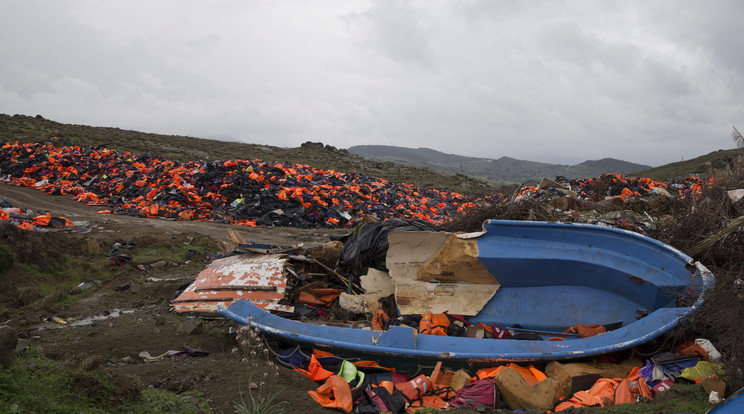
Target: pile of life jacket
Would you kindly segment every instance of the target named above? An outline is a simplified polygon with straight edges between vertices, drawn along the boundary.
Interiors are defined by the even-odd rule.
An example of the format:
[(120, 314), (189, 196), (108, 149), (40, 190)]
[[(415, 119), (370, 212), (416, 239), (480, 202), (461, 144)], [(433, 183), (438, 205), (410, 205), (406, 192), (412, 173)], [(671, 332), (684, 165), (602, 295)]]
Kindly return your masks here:
[(409, 184), (392, 184), (383, 179), (358, 174), (319, 169), (305, 165), (255, 160), (237, 160), (177, 163), (151, 154), (134, 154), (101, 147), (56, 147), (51, 144), (4, 144), (0, 149), (0, 179), (13, 184), (35, 188), (50, 194), (70, 196), (89, 205), (107, 206), (104, 212), (145, 217), (157, 217), (178, 220), (219, 220), (235, 224), (295, 227), (348, 227), (371, 216), (379, 220), (390, 218), (415, 218), (437, 224), (443, 223), (446, 218), (466, 208), (469, 199), (461, 194), (417, 187)]
[(561, 332), (557, 332), (553, 334), (539, 333), (528, 330), (522, 330), (514, 327), (508, 328), (492, 324), (483, 323), (471, 324), (463, 315), (454, 315), (447, 313), (431, 313), (416, 315), (405, 315), (394, 318), (389, 317), (383, 309), (378, 309), (372, 319), (374, 330), (384, 330), (394, 325), (402, 325), (414, 328), (419, 334), (445, 336), (469, 336), (468, 332), (471, 331), (472, 337), (491, 339), (549, 340), (556, 341), (561, 341), (565, 335), (577, 336), (584, 338), (604, 333), (607, 329), (603, 325), (595, 324), (590, 325), (578, 324), (572, 326)]
[(24, 230), (43, 230), (56, 229), (59, 231), (80, 231), (72, 221), (62, 216), (52, 216), (50, 212), (40, 213), (39, 214), (12, 206), (4, 197), (0, 201), (0, 220), (8, 222)]
[(606, 407), (619, 404), (633, 403), (643, 399), (652, 399), (654, 395), (667, 391), (680, 382), (691, 383), (700, 383), (706, 379), (716, 380), (722, 373), (722, 369), (718, 362), (720, 358), (720, 354), (709, 340), (700, 338), (693, 341), (682, 343), (672, 352), (661, 352), (648, 359), (642, 368), (633, 368), (626, 378), (599, 378), (590, 389), (579, 391), (566, 398), (555, 408), (556, 413), (571, 407)]
[[(604, 407), (652, 400), (655, 395), (666, 391), (680, 381), (693, 383), (722, 374), (720, 366), (714, 361), (721, 357), (711, 343), (703, 338), (680, 345), (674, 352), (660, 353), (650, 358), (645, 367), (635, 366), (622, 378), (603, 378), (598, 375), (583, 389), (576, 389), (576, 382), (572, 394), (564, 395), (562, 389), (539, 368), (533, 365), (525, 366), (514, 363), (479, 369), (472, 377), (466, 370), (454, 371), (443, 367), (440, 361), (429, 375), (417, 373), (409, 376), (396, 372), (395, 368), (383, 367), (373, 361), (338, 357), (318, 349), (307, 355), (300, 347), (285, 350), (277, 360), (319, 384), (318, 388), (308, 391), (308, 395), (323, 407), (337, 409), (346, 413), (411, 413), (424, 408), (443, 410), (452, 407), (527, 409), (558, 412), (571, 408), (592, 407)], [(501, 389), (505, 380), (514, 385), (516, 377), (521, 384), (522, 390), (528, 397), (530, 390), (548, 390), (549, 394), (542, 402), (519, 400)]]
[[(391, 183), (383, 179), (359, 174), (319, 169), (306, 165), (256, 160), (235, 160), (204, 162), (176, 162), (154, 155), (117, 151), (103, 146), (91, 147), (9, 143), (0, 147), (0, 180), (57, 195), (65, 195), (90, 205), (105, 206), (100, 212), (180, 220), (212, 220), (247, 226), (322, 227), (350, 227), (370, 217), (380, 221), (391, 218), (419, 219), (437, 225), (442, 224), (452, 216), (481, 206), (510, 201), (512, 197), (499, 194), (474, 200), (458, 193), (422, 188), (403, 183)], [(594, 179), (572, 180), (565, 184), (578, 194), (578, 199), (590, 199), (598, 183), (610, 182), (605, 194), (623, 199), (651, 194), (656, 186), (678, 197), (696, 196), (708, 182), (694, 177), (668, 185), (655, 180), (613, 174)], [(516, 195), (536, 198), (556, 196), (547, 189), (525, 186)]]
[(420, 374), (410, 377), (396, 372), (394, 368), (383, 367), (372, 361), (367, 361), (351, 358), (344, 359), (315, 349), (309, 357), (298, 348), (292, 348), (284, 352), (279, 358), (279, 362), (321, 384), (314, 390), (308, 391), (309, 396), (323, 407), (337, 409), (346, 413), (406, 413), (426, 408), (446, 409), (450, 406), (478, 406), (481, 402), (495, 408), (498, 403), (498, 393), (492, 380), (488, 380), (478, 383), (468, 384), (456, 392), (450, 386), (454, 371), (442, 370), (440, 362), (430, 376)]

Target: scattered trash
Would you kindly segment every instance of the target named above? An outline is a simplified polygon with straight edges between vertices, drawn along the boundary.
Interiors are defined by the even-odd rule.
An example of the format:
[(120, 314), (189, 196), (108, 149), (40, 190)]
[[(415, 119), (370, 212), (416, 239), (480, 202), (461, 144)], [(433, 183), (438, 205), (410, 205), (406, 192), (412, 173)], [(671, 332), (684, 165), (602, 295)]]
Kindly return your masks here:
[(82, 282), (77, 286), (69, 291), (74, 294), (82, 292), (93, 287), (101, 284), (101, 281), (97, 280), (92, 280), (94, 281), (90, 281)]
[(143, 265), (134, 263), (132, 256), (125, 252), (130, 250), (135, 246), (127, 244), (123, 245), (117, 242), (113, 246), (108, 256), (114, 266), (120, 266), (129, 265), (140, 271), (145, 271), (147, 270)]
[(177, 357), (182, 357), (186, 356), (191, 357), (201, 357), (208, 356), (210, 352), (195, 349), (188, 346), (183, 346), (181, 350), (169, 350), (161, 354), (156, 356), (151, 356), (150, 352), (144, 351), (141, 352), (137, 355), (145, 362), (155, 362), (163, 360), (164, 358)]
[[(96, 322), (112, 318), (117, 318), (124, 314), (131, 314), (135, 312), (135, 310), (112, 309), (111, 311), (101, 315), (95, 315), (79, 319), (69, 318), (66, 320), (56, 317), (42, 319), (42, 324), (38, 326), (38, 330), (51, 329), (61, 329), (65, 326), (73, 326), (73, 327), (90, 325)], [(49, 321), (55, 322), (51, 324)]]

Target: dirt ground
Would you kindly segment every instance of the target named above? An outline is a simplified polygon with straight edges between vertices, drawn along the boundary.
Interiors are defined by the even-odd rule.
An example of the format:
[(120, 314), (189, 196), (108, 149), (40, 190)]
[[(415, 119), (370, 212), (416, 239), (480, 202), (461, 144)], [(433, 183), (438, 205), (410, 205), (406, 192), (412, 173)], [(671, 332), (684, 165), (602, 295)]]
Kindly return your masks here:
[[(194, 279), (208, 262), (202, 257), (149, 270), (146, 274), (128, 266), (114, 268), (112, 277), (80, 294), (80, 298), (62, 306), (49, 305), (33, 287), (23, 269), (11, 268), (0, 283), (0, 303), (14, 310), (3, 318), (35, 347), (40, 348), (49, 357), (91, 369), (102, 368), (109, 374), (122, 394), (130, 394), (145, 387), (155, 387), (177, 392), (196, 390), (202, 393), (216, 413), (232, 413), (234, 404), (247, 389), (248, 365), (240, 351), (236, 353), (235, 324), (226, 320), (191, 319), (169, 312), (169, 303), (179, 286)], [(53, 264), (59, 260), (59, 252), (100, 257), (100, 264), (108, 266), (107, 254), (114, 242), (134, 243), (136, 248), (153, 244), (188, 243), (205, 236), (215, 239), (227, 239), (228, 229), (234, 229), (247, 241), (278, 245), (311, 247), (328, 242), (330, 234), (344, 232), (336, 230), (314, 230), (287, 228), (254, 228), (207, 222), (183, 222), (99, 214), (100, 207), (87, 206), (62, 196), (50, 196), (32, 189), (0, 184), (0, 198), (6, 198), (13, 206), (38, 212), (44, 211), (76, 221), (89, 221), (90, 233), (65, 234), (28, 232), (9, 225), (2, 226), (0, 237), (12, 238), (17, 252), (33, 255), (35, 261)], [(280, 397), (289, 402), (289, 412), (335, 412), (317, 405), (305, 391), (318, 387), (315, 383), (288, 369), (280, 368), (278, 377), (268, 384), (264, 392), (272, 392), (275, 386), (287, 387)], [(145, 364), (138, 355), (145, 350), (154, 357), (170, 350), (180, 350), (184, 346), (208, 352), (206, 357), (173, 357)], [(67, 325), (41, 320), (54, 316), (64, 319)]]

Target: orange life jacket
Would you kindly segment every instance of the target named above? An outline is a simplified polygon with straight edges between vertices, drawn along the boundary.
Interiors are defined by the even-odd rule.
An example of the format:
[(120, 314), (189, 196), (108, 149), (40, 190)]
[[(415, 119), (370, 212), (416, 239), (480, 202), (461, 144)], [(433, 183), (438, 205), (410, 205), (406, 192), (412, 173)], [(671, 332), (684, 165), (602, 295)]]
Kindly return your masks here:
[(411, 402), (417, 400), (429, 391), (432, 387), (432, 382), (426, 375), (422, 374), (409, 381), (395, 384), (395, 388), (403, 393), (410, 403)]
[(384, 330), (385, 323), (391, 318), (381, 309), (377, 309), (371, 321), (373, 330)]
[(563, 331), (565, 333), (572, 333), (579, 334), (581, 338), (593, 336), (602, 333), (606, 332), (606, 328), (602, 325), (596, 324), (590, 325), (578, 324), (570, 327)]
[(295, 367), (293, 369), (298, 372), (299, 372), (314, 381), (324, 381), (328, 379), (333, 373), (323, 368), (322, 366), (318, 361), (314, 353), (311, 357), (307, 370)]
[(47, 226), (51, 218), (50, 212), (45, 215), (42, 215), (38, 216), (33, 219), (34, 224), (40, 226)]
[(652, 399), (652, 393), (644, 378), (639, 373), (639, 367), (634, 367), (625, 379), (622, 380), (615, 390), (615, 395), (614, 404), (620, 404), (633, 403), (644, 397)]
[(423, 395), (420, 399), (409, 404), (407, 408), (406, 408), (409, 413), (412, 413), (425, 408), (434, 408), (438, 410), (444, 410), (447, 406), (447, 402), (443, 399), (438, 396), (434, 395)]
[(698, 356), (703, 359), (707, 361), (711, 360), (709, 355), (707, 351), (699, 344), (695, 342), (688, 343), (682, 344), (681, 349), (677, 353), (681, 355), (687, 355)]
[(571, 407), (607, 407), (613, 405), (615, 401), (615, 390), (619, 384), (618, 379), (601, 378), (587, 391), (579, 391), (575, 393), (568, 399), (562, 402), (555, 407), (555, 412), (559, 412)]
[(470, 380), (473, 382), (484, 379), (497, 377), (502, 371), (508, 368), (516, 370), (524, 379), (529, 385), (534, 385), (547, 378), (543, 372), (531, 365), (528, 367), (523, 367), (514, 363), (510, 363), (506, 365), (489, 368), (484, 368), (477, 371), (475, 376)]
[(300, 292), (297, 301), (303, 303), (318, 306), (330, 306), (340, 295), (343, 291), (341, 289), (325, 288), (310, 288)]
[(353, 408), (353, 404), (351, 392), (349, 385), (342, 377), (335, 375), (331, 375), (326, 382), (314, 391), (308, 391), (308, 394), (323, 407), (338, 409), (346, 413), (350, 413)]
[(447, 336), (447, 328), (449, 327), (450, 323), (449, 319), (446, 314), (442, 313), (436, 314), (429, 313), (427, 314), (422, 314), (422, 318), (419, 325), (419, 333), (423, 334), (443, 336)]
[(395, 374), (396, 370), (393, 366), (393, 368), (384, 367), (378, 364), (377, 362), (369, 360), (362, 360), (358, 361), (352, 362), (353, 365), (357, 367), (368, 368), (374, 368), (380, 370), (384, 370)]

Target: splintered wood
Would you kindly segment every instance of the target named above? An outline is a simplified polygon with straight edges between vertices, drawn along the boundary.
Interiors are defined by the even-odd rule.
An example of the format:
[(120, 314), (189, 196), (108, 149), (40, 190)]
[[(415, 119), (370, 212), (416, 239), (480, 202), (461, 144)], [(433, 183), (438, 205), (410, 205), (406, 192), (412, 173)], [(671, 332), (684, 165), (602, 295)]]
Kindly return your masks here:
[(387, 258), (387, 266), (396, 286), (395, 297), (401, 314), (448, 313), (471, 316), (476, 315), (491, 298), (500, 286), (499, 282), (488, 272), (478, 259), (477, 238), (464, 239), (452, 234), (437, 232), (421, 232), (397, 231), (388, 235), (389, 247)]
[(247, 299), (257, 306), (267, 310), (274, 310), (292, 312), (294, 307), (277, 303), (283, 298), (286, 287), (286, 273), (287, 259), (286, 255), (264, 255), (260, 256), (244, 255), (236, 255), (225, 258), (215, 260), (197, 276), (196, 280), (177, 297), (170, 305), (175, 312), (203, 315), (218, 315), (218, 305), (226, 308), (234, 302), (240, 299)]

